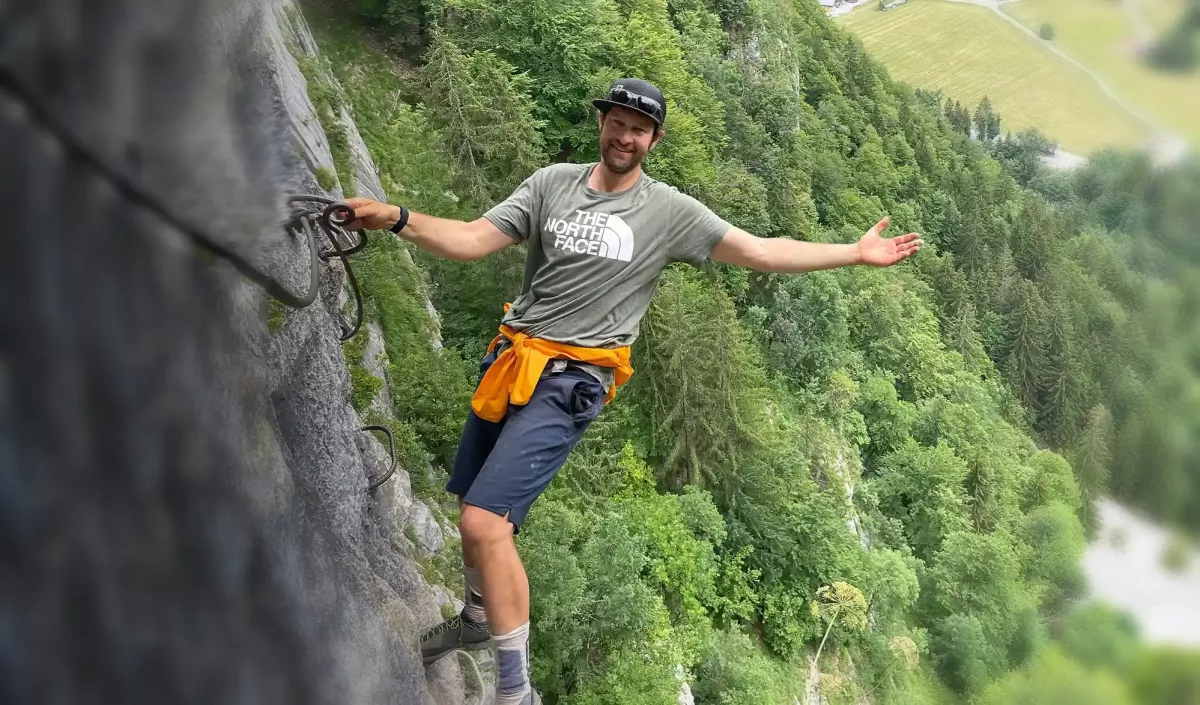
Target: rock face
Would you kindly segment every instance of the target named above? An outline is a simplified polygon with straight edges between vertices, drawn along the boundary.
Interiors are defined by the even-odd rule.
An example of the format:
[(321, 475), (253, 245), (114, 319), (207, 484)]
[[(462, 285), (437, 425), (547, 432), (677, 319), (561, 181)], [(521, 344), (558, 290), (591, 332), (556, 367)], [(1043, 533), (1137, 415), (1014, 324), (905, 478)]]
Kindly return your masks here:
[(389, 387), (386, 382), (388, 361), (382, 331), (378, 323), (371, 321), (366, 321), (362, 333), (366, 338), (366, 343), (363, 350), (363, 367), (369, 374), (383, 382), (370, 404), (370, 410), (384, 414), (392, 414), (393, 402)]
[[(447, 588), (429, 583), (423, 576), (418, 556), (430, 556), (446, 548), (442, 527), (428, 505), (413, 495), (407, 469), (401, 467), (372, 497), (366, 494), (368, 478), (382, 477), (391, 464), (381, 439), (358, 430), (365, 425), (349, 404), (349, 377), (336, 334), (345, 285), (344, 272), (336, 262), (323, 268), (322, 305), (288, 313), (266, 348), (263, 361), (271, 372), (271, 400), (289, 470), (300, 493), (332, 535), (334, 550), (344, 564), (343, 583), (358, 607), (363, 659), (381, 659), (376, 666), (406, 687), (400, 702), (424, 702), (441, 705), (479, 702), (481, 671), (466, 654), (441, 660), (424, 675), (415, 647), (419, 632), (442, 620), (441, 606), (457, 604)], [(271, 60), (270, 72), (303, 162), (300, 176), (307, 193), (322, 193), (313, 172), (335, 168), (328, 141), (307, 93), (305, 78), (292, 54), (299, 51), (315, 58), (318, 48), (297, 7), (287, 0), (276, 0), (264, 17)], [(386, 197), (370, 155), (349, 112), (343, 107), (338, 117), (347, 135), (356, 194), (382, 200)], [(363, 356), (365, 369), (383, 383), (370, 408), (375, 413), (393, 413), (382, 332), (377, 322), (367, 320), (359, 334), (367, 337)], [(291, 266), (303, 265), (302, 258), (292, 257)]]
[[(312, 56), (317, 48), (296, 5), (281, 0), (11, 0), (0, 8), (0, 193), (10, 234), (0, 270), (0, 507), (0, 702), (229, 703), (460, 705), (490, 702), (491, 665), (486, 654), (453, 656), (425, 669), (418, 655), (417, 636), (461, 603), (436, 578), (457, 540), (438, 509), (415, 496), (405, 467), (371, 494), (366, 488), (393, 466), (387, 450), (350, 404), (350, 374), (338, 335), (347, 277), (339, 261), (319, 264), (319, 298), (296, 310), (274, 306), (245, 273), (252, 268), (299, 292), (308, 285), (309, 245), (284, 233), (288, 194), (324, 194), (316, 174), (334, 168), (329, 141), (311, 103), (296, 55)], [(357, 192), (383, 197), (374, 166), (349, 113), (342, 112)], [(368, 320), (365, 369), (385, 384), (370, 406), (373, 414), (391, 414), (382, 331)]]
[(680, 685), (677, 701), (678, 705), (695, 705), (694, 698), (689, 685), (686, 679), (686, 675), (682, 666), (678, 664), (676, 667), (675, 676)]
[[(339, 262), (320, 265), (317, 302), (298, 310), (277, 309), (245, 274), (253, 268), (300, 292), (308, 284), (309, 245), (284, 234), (287, 194), (323, 194), (315, 174), (334, 163), (293, 52), (316, 48), (295, 6), (270, 0), (11, 0), (0, 11), (0, 193), (10, 234), (0, 271), (0, 505), (0, 701), (160, 703), (414, 704), (445, 705), (485, 702), (488, 669), (461, 655), (424, 669), (416, 646), (419, 632), (441, 621), (443, 605), (455, 606), (452, 592), (425, 577), (448, 544), (437, 510), (414, 496), (405, 467), (370, 495), (366, 487), (392, 467), (387, 451), (350, 405), (350, 377), (338, 333), (346, 276)], [(343, 114), (360, 192), (379, 188), (368, 153), (349, 116)], [(373, 373), (385, 379), (379, 328), (367, 324)], [(386, 387), (373, 403), (380, 414), (392, 409)]]

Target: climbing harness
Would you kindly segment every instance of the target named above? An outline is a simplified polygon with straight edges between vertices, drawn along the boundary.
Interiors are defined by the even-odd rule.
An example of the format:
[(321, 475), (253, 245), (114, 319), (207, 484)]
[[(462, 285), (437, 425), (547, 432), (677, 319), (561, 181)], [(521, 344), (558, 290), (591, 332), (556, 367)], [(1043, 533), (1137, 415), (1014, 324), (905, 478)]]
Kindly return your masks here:
[[(308, 287), (301, 293), (293, 292), (273, 276), (259, 269), (241, 255), (175, 215), (158, 199), (90, 150), (27, 89), (8, 67), (0, 66), (0, 91), (24, 108), (29, 122), (46, 130), (64, 149), (68, 157), (89, 167), (98, 173), (122, 196), (146, 209), (186, 237), (200, 249), (228, 262), (240, 273), (282, 304), (295, 309), (305, 308), (316, 300), (319, 287), (319, 263), (337, 257), (341, 260), (355, 299), (356, 313), (352, 326), (341, 320), (340, 342), (348, 340), (360, 330), (363, 319), (363, 302), (356, 278), (347, 258), (367, 246), (367, 234), (360, 230), (355, 240), (345, 228), (354, 218), (354, 211), (348, 204), (321, 196), (303, 195), (289, 197), (288, 204), (292, 209), (291, 219), (283, 226), (295, 240), (306, 239), (309, 252)], [(362, 431), (383, 431), (388, 437), (392, 461), (390, 469), (379, 478), (369, 483), (368, 492), (373, 492), (394, 474), (396, 467), (395, 443), (391, 430), (382, 426), (364, 426)], [(325, 233), (331, 249), (317, 250), (316, 228)], [(342, 241), (350, 243), (347, 247), (342, 247)]]

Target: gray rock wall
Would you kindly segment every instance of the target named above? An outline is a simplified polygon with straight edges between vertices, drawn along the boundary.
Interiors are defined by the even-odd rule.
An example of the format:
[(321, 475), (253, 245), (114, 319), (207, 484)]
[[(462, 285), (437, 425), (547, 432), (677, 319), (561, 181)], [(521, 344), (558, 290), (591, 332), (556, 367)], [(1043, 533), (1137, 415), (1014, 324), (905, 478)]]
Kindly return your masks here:
[[(438, 622), (449, 593), (424, 578), (420, 551), (437, 552), (445, 542), (433, 511), (414, 497), (404, 468), (371, 497), (365, 489), (390, 463), (349, 403), (350, 382), (337, 332), (346, 276), (337, 263), (322, 266), (318, 302), (271, 319), (266, 295), (202, 242), (233, 252), (296, 290), (304, 289), (308, 247), (283, 232), (287, 194), (320, 193), (313, 171), (333, 161), (285, 38), (313, 48), (292, 8), (249, 0), (14, 0), (0, 4), (0, 202), (5, 212), (6, 256), (0, 259), (0, 585), (0, 702), (402, 704), (473, 702), (481, 679), (472, 665), (465, 683), (456, 657), (424, 670), (415, 645), (419, 631)], [(372, 187), (365, 148), (357, 148), (361, 184)]]
[[(272, 337), (262, 360), (272, 372), (271, 400), (292, 480), (329, 528), (336, 549), (350, 568), (345, 583), (361, 600), (359, 629), (365, 634), (375, 634), (373, 648), (385, 647), (379, 669), (395, 668), (399, 678), (421, 668), (415, 649), (418, 632), (441, 621), (441, 605), (462, 606), (444, 586), (430, 584), (423, 576), (418, 558), (444, 550), (443, 529), (430, 507), (413, 494), (407, 468), (402, 468), (370, 498), (366, 495), (367, 477), (380, 477), (391, 465), (381, 438), (357, 430), (365, 424), (349, 405), (349, 377), (336, 335), (340, 308), (347, 299), (344, 274), (336, 261), (327, 267), (322, 289), (324, 305), (287, 314), (283, 325)], [(306, 172), (300, 176), (310, 193), (322, 193), (311, 173), (319, 168), (334, 168), (329, 144), (307, 94), (306, 82), (291, 52), (298, 49), (316, 58), (319, 49), (294, 3), (277, 0), (267, 15), (265, 37), (270, 47), (271, 74)], [(465, 654), (444, 659), (427, 670), (424, 699), (438, 705), (479, 702), (481, 671)], [(343, 107), (339, 118), (347, 132), (356, 194), (382, 200), (386, 197), (369, 152), (348, 110)], [(391, 415), (393, 406), (386, 375), (387, 364), (381, 329), (375, 321), (367, 321), (358, 335), (367, 336), (363, 367), (383, 383), (370, 408)], [(431, 303), (424, 303), (437, 320)], [(295, 256), (291, 266), (303, 263)]]
[[(308, 249), (283, 231), (288, 194), (322, 194), (315, 171), (333, 168), (332, 155), (292, 50), (317, 51), (295, 5), (275, 0), (8, 0), (0, 3), (0, 197), (5, 215), (5, 255), (0, 262), (0, 702), (195, 703), (462, 705), (488, 701), (490, 665), (462, 654), (423, 669), (416, 644), (420, 631), (441, 621), (443, 606), (458, 606), (449, 589), (428, 580), (426, 565), (442, 557), (456, 535), (412, 490), (406, 467), (370, 496), (366, 486), (391, 466), (385, 449), (350, 405), (350, 377), (338, 335), (347, 276), (338, 262), (320, 265), (320, 298), (300, 311), (272, 308), (263, 292), (200, 240), (234, 253), (296, 291), (307, 285)], [(349, 114), (343, 113), (359, 193), (383, 195), (369, 155)], [(368, 371), (386, 381), (381, 330), (367, 322)], [(371, 404), (377, 413), (389, 413), (393, 402), (386, 386)]]

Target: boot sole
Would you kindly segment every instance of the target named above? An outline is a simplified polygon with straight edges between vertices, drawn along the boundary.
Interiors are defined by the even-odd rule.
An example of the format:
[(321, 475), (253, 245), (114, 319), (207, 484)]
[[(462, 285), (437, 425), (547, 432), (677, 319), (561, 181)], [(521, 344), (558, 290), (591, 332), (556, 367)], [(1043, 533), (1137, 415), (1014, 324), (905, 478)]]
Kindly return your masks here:
[(489, 647), (490, 641), (477, 642), (477, 643), (461, 645), (455, 649), (451, 649), (435, 656), (423, 657), (423, 665), (428, 666), (459, 650), (470, 651), (478, 651), (483, 650)]

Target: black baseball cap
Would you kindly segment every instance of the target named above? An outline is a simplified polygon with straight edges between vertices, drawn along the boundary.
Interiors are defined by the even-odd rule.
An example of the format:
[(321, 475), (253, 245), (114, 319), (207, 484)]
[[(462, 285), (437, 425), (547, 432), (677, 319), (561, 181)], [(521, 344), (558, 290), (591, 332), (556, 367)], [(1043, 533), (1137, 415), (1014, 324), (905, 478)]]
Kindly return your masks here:
[(661, 91), (651, 83), (638, 78), (622, 78), (613, 82), (605, 98), (594, 100), (592, 104), (604, 114), (614, 106), (621, 107), (638, 112), (652, 119), (659, 128), (665, 122), (666, 102)]

